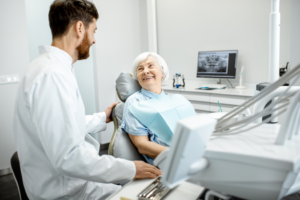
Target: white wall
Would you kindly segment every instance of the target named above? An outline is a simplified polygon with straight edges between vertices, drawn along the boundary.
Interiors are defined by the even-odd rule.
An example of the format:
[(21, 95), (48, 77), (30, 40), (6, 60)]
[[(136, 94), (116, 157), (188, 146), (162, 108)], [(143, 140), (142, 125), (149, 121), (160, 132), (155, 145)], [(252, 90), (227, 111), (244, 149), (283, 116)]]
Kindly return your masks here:
[[(199, 81), (196, 77), (197, 55), (198, 51), (219, 50), (228, 50), (235, 49), (239, 50), (238, 61), (238, 67), (245, 66), (245, 76), (244, 81), (248, 83), (258, 83), (268, 80), (268, 61), (269, 51), (268, 47), (269, 29), (269, 16), (271, 8), (271, 1), (269, 0), (205, 0), (188, 0), (184, 1), (162, 0), (157, 0), (157, 7), (158, 41), (158, 52), (167, 62), (170, 69), (171, 75), (175, 73), (181, 73), (185, 74), (186, 79), (191, 80)], [(281, 19), (281, 40), (280, 65), (283, 65), (290, 60), (290, 0), (282, 0), (280, 5)], [(216, 80), (206, 79), (200, 81), (210, 81), (216, 82)]]
[[(25, 4), (23, 0), (11, 0), (9, 1), (0, 1), (0, 21), (1, 25), (0, 50), (0, 75), (19, 74), (23, 74), (26, 67), (29, 63), (29, 57), (27, 33), (25, 8)], [(6, 84), (0, 85), (0, 125), (0, 170), (8, 168), (10, 165), (10, 159), (14, 152), (16, 151), (12, 126), (13, 120), (14, 104), (18, 86), (20, 84), (16, 83), (17, 84)]]
[(39, 54), (38, 50), (38, 46), (43, 45), (51, 45), (52, 41), (52, 37), (51, 32), (49, 25), (48, 16), (50, 6), (53, 1), (54, 0), (45, 0), (41, 1), (37, 0), (25, 0), (26, 10), (27, 28), (29, 45), (30, 61), (34, 60)]
[[(146, 1), (134, 0), (100, 0), (94, 2), (98, 10), (100, 17), (97, 22), (98, 29), (95, 35), (96, 41), (94, 59), (96, 64), (98, 100), (99, 111), (104, 111), (110, 104), (116, 101), (115, 80), (122, 71), (127, 72), (131, 72), (131, 68), (133, 61), (137, 55), (147, 50), (147, 36), (145, 33), (147, 32)], [(107, 143), (110, 141), (113, 131), (113, 125), (111, 122), (106, 131), (100, 134), (100, 141), (102, 144)]]
[[(291, 68), (295, 67), (296, 65), (300, 64), (300, 25), (299, 21), (300, 17), (300, 1), (298, 0), (291, 0), (291, 43), (291, 57), (290, 64)], [(296, 84), (294, 84), (300, 86), (300, 80), (298, 80)]]
[[(28, 30), (28, 35), (30, 55), (30, 59), (31, 61), (39, 55), (38, 50), (38, 46), (43, 45), (51, 45), (52, 41), (52, 36), (51, 31), (49, 26), (48, 15), (50, 6), (54, 0), (42, 0), (44, 1), (36, 0), (25, 0), (26, 6), (26, 11)], [(95, 87), (93, 65), (93, 54), (92, 52), (90, 58), (86, 60), (78, 61), (74, 64), (75, 68), (75, 72), (79, 88), (85, 107), (86, 114), (92, 114), (96, 112)]]
[(82, 60), (78, 61), (74, 64), (75, 68), (75, 73), (78, 85), (83, 101), (85, 108), (85, 112), (88, 116), (96, 112), (96, 93), (95, 88), (94, 73), (93, 52), (93, 48), (91, 48), (90, 51), (90, 57), (86, 60)]

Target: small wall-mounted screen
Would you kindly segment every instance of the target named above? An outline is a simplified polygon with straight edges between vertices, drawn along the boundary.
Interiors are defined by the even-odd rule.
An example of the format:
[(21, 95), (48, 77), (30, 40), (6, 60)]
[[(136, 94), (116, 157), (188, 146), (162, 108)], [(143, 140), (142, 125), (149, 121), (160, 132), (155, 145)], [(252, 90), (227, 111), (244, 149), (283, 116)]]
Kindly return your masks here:
[(221, 78), (234, 79), (236, 75), (236, 68), (238, 51), (236, 50), (230, 50), (228, 51), (212, 51), (198, 52), (198, 60), (197, 73), (197, 77), (206, 78)]

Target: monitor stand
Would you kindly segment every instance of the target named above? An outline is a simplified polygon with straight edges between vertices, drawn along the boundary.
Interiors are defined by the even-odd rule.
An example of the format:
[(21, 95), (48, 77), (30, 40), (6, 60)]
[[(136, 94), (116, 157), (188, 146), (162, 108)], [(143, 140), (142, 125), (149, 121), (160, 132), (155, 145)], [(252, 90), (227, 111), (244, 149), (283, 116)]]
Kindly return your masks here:
[[(231, 88), (234, 88), (230, 81), (227, 79), (226, 79), (229, 84), (230, 84)], [(221, 82), (221, 80), (220, 77), (218, 82), (217, 80), (217, 84), (221, 84), (219, 85), (223, 84)]]

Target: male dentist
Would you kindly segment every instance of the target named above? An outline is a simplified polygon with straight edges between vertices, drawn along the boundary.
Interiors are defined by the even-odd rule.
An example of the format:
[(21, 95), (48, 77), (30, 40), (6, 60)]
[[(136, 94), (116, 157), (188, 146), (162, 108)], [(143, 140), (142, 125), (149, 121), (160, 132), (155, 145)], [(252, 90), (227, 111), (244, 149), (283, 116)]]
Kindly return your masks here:
[(96, 42), (94, 36), (98, 14), (97, 10), (92, 2), (85, 0), (55, 0), (50, 7), (49, 16), (49, 21), (53, 39), (52, 46), (39, 46), (40, 55), (30, 63), (21, 82), (17, 97), (14, 118), (14, 131), (24, 185), (29, 199), (76, 199), (83, 200), (106, 199), (122, 187), (113, 183), (129, 180), (135, 178), (154, 178), (161, 174), (159, 170), (152, 166), (141, 161), (129, 161), (108, 156), (99, 156), (99, 143), (87, 134), (105, 130), (107, 123), (111, 121), (109, 117), (114, 103), (103, 112), (89, 116), (85, 116), (85, 111), (74, 73), (73, 65), (77, 60), (88, 59), (90, 46)]

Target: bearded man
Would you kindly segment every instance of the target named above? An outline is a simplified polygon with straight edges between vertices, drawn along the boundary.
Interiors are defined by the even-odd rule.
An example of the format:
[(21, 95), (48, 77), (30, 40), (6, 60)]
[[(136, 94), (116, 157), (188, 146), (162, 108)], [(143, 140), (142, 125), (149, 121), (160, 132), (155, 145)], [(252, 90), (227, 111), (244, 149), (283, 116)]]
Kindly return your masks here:
[(107, 155), (99, 156), (99, 143), (88, 134), (106, 130), (106, 123), (111, 122), (110, 115), (115, 103), (111, 105), (103, 112), (85, 117), (85, 111), (74, 73), (73, 64), (78, 60), (89, 58), (89, 49), (95, 42), (94, 34), (97, 28), (96, 23), (99, 13), (92, 2), (85, 0), (55, 0), (49, 9), (49, 21), (53, 39), (52, 46), (39, 46), (40, 55), (30, 63), (22, 79), (17, 97), (14, 118), (14, 131), (24, 186), (29, 199), (105, 199), (119, 190), (121, 186), (112, 183), (147, 177), (154, 178), (161, 174), (159, 170), (152, 166), (141, 161), (129, 161), (112, 157)]

